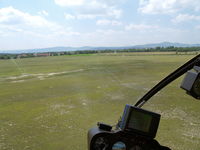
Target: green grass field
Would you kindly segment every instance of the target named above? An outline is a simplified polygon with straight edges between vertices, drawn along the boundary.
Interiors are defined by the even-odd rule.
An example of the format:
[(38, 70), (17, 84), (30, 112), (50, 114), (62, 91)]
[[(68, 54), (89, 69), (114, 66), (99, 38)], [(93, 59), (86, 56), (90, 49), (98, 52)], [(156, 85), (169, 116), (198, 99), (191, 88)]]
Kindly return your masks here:
[[(131, 55), (99, 55), (94, 55), (45, 57), (10, 60), (0, 60), (0, 150), (87, 150), (87, 131), (99, 121), (114, 125), (122, 114), (125, 104), (133, 104), (146, 92), (163, 78), (195, 55), (141, 55), (137, 56)], [(143, 108), (160, 113), (162, 116), (156, 139), (162, 144), (170, 147), (174, 150), (200, 150), (200, 102), (185, 94), (185, 92), (179, 88), (182, 77), (181, 77), (154, 96)]]

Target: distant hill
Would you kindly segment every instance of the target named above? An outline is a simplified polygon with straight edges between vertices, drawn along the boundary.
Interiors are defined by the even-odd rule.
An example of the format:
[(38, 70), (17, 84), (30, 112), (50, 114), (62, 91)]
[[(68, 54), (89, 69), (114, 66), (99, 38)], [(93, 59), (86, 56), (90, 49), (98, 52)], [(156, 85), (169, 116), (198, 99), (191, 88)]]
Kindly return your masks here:
[(189, 44), (177, 43), (164, 42), (160, 43), (149, 44), (141, 45), (137, 45), (133, 47), (144, 48), (148, 48), (163, 47), (168, 47), (172, 46), (177, 47), (199, 47), (200, 45), (200, 44)]
[(200, 47), (200, 44), (189, 44), (177, 43), (163, 42), (161, 43), (157, 43), (141, 45), (118, 47), (93, 47), (89, 46), (81, 47), (56, 47), (44, 48), (34, 49), (16, 50), (0, 50), (0, 53), (7, 53), (12, 54), (17, 53), (15, 54), (24, 53), (36, 53), (49, 52), (53, 52), (70, 51), (75, 51), (92, 50), (111, 50), (132, 49), (141, 49), (148, 48), (165, 47), (173, 46), (176, 47)]

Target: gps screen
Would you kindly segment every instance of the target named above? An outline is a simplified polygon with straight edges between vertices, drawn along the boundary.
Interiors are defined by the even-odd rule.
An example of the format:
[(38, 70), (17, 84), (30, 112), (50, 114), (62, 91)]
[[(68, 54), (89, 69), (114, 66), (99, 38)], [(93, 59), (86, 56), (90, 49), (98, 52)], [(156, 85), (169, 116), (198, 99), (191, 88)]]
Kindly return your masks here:
[(132, 110), (128, 123), (128, 128), (133, 129), (134, 129), (144, 132), (148, 133), (151, 125), (152, 117), (151, 115), (141, 112), (140, 111)]

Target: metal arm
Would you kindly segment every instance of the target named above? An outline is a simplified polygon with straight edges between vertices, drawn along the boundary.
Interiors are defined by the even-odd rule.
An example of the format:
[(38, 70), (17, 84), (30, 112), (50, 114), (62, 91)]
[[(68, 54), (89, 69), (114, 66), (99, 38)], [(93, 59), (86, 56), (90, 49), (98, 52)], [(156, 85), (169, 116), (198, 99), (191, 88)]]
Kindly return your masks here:
[(170, 74), (162, 80), (149, 91), (139, 100), (138, 101), (135, 105), (135, 106), (140, 108), (141, 107), (153, 96), (159, 91), (173, 81), (185, 73), (189, 70), (193, 68), (194, 65), (200, 65), (200, 54), (190, 60), (186, 63)]

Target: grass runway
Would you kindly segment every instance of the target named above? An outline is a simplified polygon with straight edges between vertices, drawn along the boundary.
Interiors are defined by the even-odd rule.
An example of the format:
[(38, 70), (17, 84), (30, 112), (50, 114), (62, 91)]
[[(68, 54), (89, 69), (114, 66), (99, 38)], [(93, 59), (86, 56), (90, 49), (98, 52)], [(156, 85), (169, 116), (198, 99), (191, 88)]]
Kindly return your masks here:
[[(122, 114), (125, 104), (133, 104), (151, 88), (163, 78), (195, 55), (129, 55), (128, 53), (125, 55), (101, 55), (97, 54), (93, 55), (64, 56), (44, 57), (22, 59), (10, 60), (0, 60), (0, 150), (87, 150), (87, 131), (99, 121), (114, 125)], [(156, 139), (162, 144), (170, 147), (174, 150), (200, 150), (200, 102), (185, 94), (185, 92), (179, 88), (182, 77), (169, 85), (152, 98), (143, 108), (160, 113), (162, 116)]]

